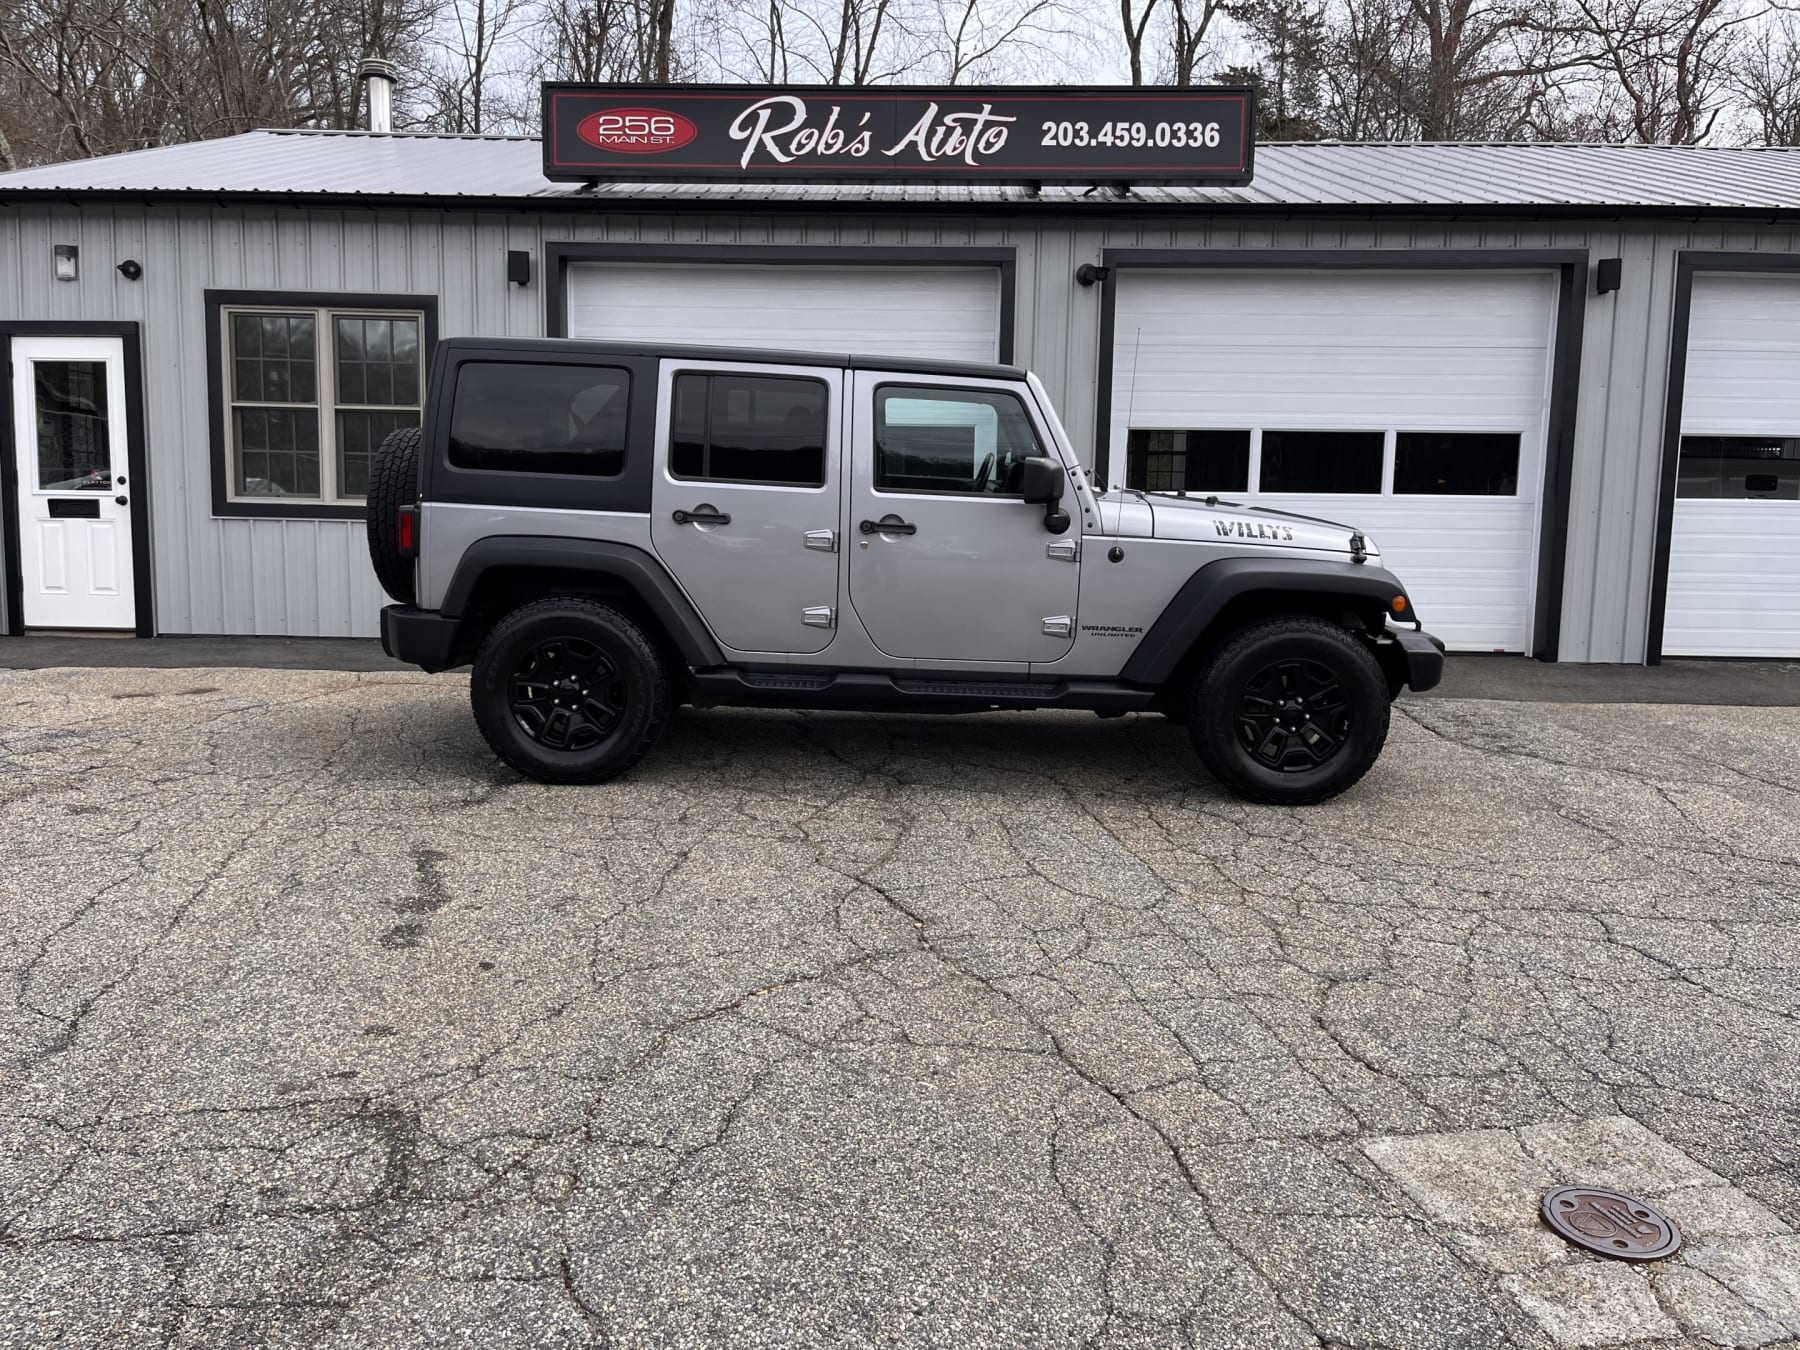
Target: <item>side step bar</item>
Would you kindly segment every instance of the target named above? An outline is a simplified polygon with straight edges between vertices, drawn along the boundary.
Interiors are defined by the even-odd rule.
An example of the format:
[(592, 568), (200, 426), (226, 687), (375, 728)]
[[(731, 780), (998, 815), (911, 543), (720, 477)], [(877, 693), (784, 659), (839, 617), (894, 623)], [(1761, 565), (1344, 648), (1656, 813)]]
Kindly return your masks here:
[(875, 673), (717, 668), (693, 673), (695, 702), (702, 706), (787, 706), (931, 712), (976, 712), (994, 710), (1057, 708), (1119, 713), (1149, 709), (1156, 691), (1104, 680), (1033, 681), (986, 678), (961, 679)]

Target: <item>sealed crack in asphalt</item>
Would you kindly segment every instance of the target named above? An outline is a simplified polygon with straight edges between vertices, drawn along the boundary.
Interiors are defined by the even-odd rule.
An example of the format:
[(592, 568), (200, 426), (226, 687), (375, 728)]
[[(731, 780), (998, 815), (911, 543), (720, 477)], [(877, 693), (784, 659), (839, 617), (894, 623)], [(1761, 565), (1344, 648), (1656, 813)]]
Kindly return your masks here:
[[(1155, 716), (997, 715), (950, 719), (684, 710), (653, 757), (609, 787), (553, 790), (505, 776), (469, 724), (463, 678), (217, 670), (8, 672), (0, 760), (8, 1073), (0, 1082), (0, 1346), (1326, 1346), (1777, 1345), (1799, 1337), (1800, 1049), (1800, 814), (1793, 811), (1800, 710), (1403, 701), (1383, 760), (1352, 794), (1307, 811), (1247, 807), (1198, 771), (1181, 728)], [(1629, 1189), (1684, 1224), (1682, 1255), (1640, 1270), (1544, 1250), (1534, 1216), (1551, 1181)]]

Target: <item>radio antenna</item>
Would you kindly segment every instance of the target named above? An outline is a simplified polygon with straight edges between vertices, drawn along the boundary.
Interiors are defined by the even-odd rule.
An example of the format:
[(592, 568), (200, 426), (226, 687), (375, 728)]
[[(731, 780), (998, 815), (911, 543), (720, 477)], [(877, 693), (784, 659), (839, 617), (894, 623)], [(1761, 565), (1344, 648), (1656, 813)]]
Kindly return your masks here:
[(1142, 329), (1140, 324), (1134, 331), (1134, 341), (1128, 397), (1127, 414), (1127, 443), (1125, 450), (1127, 457), (1127, 477), (1129, 470), (1128, 462), (1131, 428), (1135, 418), (1135, 391), (1139, 357), (1141, 346)]

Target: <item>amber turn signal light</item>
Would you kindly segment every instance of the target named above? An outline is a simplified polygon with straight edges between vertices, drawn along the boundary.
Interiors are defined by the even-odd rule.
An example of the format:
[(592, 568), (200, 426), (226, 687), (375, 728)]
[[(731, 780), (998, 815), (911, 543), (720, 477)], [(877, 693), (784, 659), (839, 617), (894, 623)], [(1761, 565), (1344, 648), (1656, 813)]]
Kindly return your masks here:
[(1408, 601), (1406, 596), (1402, 595), (1396, 595), (1391, 602), (1391, 608), (1394, 613), (1399, 614), (1404, 613), (1408, 607)]

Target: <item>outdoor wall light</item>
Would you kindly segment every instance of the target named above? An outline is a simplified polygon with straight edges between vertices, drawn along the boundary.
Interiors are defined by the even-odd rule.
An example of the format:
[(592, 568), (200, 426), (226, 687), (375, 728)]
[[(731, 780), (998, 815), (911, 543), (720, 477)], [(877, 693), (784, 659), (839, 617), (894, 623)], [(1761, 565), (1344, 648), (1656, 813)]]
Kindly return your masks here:
[(512, 284), (522, 286), (529, 285), (531, 273), (531, 254), (524, 250), (510, 250), (507, 255), (507, 279)]
[(1605, 294), (1616, 291), (1620, 288), (1622, 276), (1622, 259), (1615, 257), (1598, 260), (1596, 271), (1596, 294)]
[(135, 281), (143, 275), (143, 267), (139, 262), (133, 259), (127, 259), (117, 264), (117, 271), (128, 280)]
[(55, 278), (59, 281), (74, 281), (78, 279), (79, 265), (79, 249), (77, 245), (69, 244), (56, 244), (53, 248)]
[(1109, 279), (1112, 268), (1100, 266), (1090, 263), (1082, 263), (1076, 270), (1074, 276), (1077, 283), (1084, 287), (1091, 287), (1097, 282), (1103, 282)]

